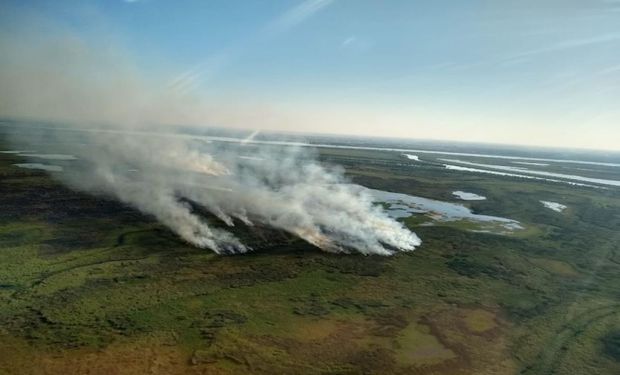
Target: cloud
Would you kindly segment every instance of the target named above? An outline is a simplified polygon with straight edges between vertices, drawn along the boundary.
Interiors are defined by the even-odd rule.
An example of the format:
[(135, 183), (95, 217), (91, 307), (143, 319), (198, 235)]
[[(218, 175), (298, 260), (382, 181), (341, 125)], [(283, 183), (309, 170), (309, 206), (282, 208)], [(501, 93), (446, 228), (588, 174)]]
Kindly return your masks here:
[(357, 52), (365, 52), (372, 48), (373, 44), (372, 42), (366, 39), (363, 39), (355, 35), (351, 35), (343, 40), (341, 43), (341, 48)]
[(313, 16), (313, 15), (331, 5), (336, 0), (307, 0), (294, 7), (287, 10), (268, 23), (262, 30), (253, 36), (248, 36), (247, 40), (235, 46), (230, 46), (226, 49), (218, 52), (187, 70), (181, 73), (171, 81), (170, 87), (180, 93), (186, 93), (191, 91), (218, 74), (228, 64), (243, 55), (247, 47), (252, 41), (269, 39), (290, 30)]
[(342, 47), (346, 48), (352, 45), (357, 41), (357, 37), (352, 35), (343, 40), (341, 44)]
[(169, 85), (170, 88), (175, 91), (182, 94), (190, 92), (198, 87), (203, 83), (216, 76), (229, 62), (239, 52), (231, 50), (225, 52), (221, 52), (210, 57), (201, 63), (181, 73), (172, 79)]
[(620, 41), (620, 33), (608, 33), (587, 38), (573, 39), (560, 42), (546, 47), (528, 50), (514, 55), (504, 60), (504, 62), (516, 60), (520, 61), (532, 56), (578, 48), (601, 44), (611, 43)]
[(320, 11), (334, 3), (334, 0), (304, 0), (301, 4), (286, 11), (270, 23), (267, 28), (269, 32), (276, 33), (284, 32), (300, 24)]

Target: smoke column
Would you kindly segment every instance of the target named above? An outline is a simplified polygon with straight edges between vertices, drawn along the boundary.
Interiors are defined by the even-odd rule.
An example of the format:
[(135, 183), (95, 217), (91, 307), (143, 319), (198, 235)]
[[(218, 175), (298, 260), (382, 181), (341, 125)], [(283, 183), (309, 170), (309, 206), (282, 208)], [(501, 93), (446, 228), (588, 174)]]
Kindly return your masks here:
[(177, 133), (168, 133), (58, 129), (47, 128), (41, 135), (34, 131), (22, 132), (16, 144), (22, 147), (33, 146), (43, 141), (62, 144), (62, 151), (76, 156), (78, 160), (71, 162), (64, 172), (55, 174), (72, 188), (96, 194), (111, 196), (155, 217), (185, 240), (198, 247), (211, 249), (217, 253), (241, 253), (251, 250), (251, 244), (243, 244), (228, 231), (210, 227), (199, 214), (194, 213), (188, 201), (203, 207), (229, 226), (234, 226), (235, 221), (251, 225), (258, 223), (289, 232), (326, 251), (335, 252), (389, 255), (399, 250), (410, 251), (420, 244), (419, 238), (376, 206), (364, 188), (348, 183), (339, 169), (325, 167), (319, 164), (310, 151), (300, 148), (224, 142), (210, 142), (201, 137)]

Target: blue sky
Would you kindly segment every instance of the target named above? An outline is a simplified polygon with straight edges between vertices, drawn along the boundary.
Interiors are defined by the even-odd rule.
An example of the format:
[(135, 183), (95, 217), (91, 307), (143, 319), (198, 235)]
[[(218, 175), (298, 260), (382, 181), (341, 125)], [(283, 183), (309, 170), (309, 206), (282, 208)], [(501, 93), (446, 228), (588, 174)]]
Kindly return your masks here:
[[(75, 1), (3, 2), (4, 13), (20, 17), (4, 16), (1, 33), (19, 36), (22, 24), (48, 22), (97, 50), (113, 44), (142, 76), (182, 95), (201, 98), (237, 114), (203, 118), (207, 125), (240, 126), (281, 130), (325, 132), (371, 135), (613, 149), (620, 149), (620, 0), (429, 1), (314, 0), (278, 1), (256, 0), (166, 1), (162, 0), (108, 1)], [(200, 115), (191, 122), (200, 122)]]

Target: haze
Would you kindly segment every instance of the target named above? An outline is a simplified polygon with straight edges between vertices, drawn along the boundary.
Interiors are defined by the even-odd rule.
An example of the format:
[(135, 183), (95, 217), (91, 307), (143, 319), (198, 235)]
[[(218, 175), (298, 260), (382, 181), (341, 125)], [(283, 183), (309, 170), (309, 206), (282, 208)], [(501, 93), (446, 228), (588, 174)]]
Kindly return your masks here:
[(118, 1), (41, 1), (29, 4), (19, 1), (4, 1), (0, 7), (0, 117), (82, 122), (190, 125), (449, 140), (620, 150), (620, 111), (617, 105), (620, 87), (620, 2), (615, 0), (587, 1), (376, 1), (348, 0), (262, 1)]

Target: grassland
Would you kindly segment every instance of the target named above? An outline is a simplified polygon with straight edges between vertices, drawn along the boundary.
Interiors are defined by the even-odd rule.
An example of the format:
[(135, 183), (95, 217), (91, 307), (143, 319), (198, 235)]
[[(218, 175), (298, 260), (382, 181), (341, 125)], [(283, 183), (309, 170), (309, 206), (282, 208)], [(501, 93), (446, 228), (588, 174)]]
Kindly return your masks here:
[[(153, 219), (104, 197), (93, 197), (67, 189), (44, 172), (15, 168), (16, 156), (0, 153), (0, 374), (243, 374), (247, 373), (272, 374), (416, 374), (615, 374), (620, 373), (619, 346), (620, 314), (620, 194), (616, 191), (445, 171), (432, 163), (410, 163), (397, 153), (355, 150), (321, 149), (321, 160), (345, 166), (349, 179), (368, 187), (453, 201), (452, 190), (473, 191), (489, 198), (485, 201), (466, 202), (476, 212), (519, 220), (527, 229), (519, 234), (506, 236), (472, 232), (455, 225), (420, 226), (416, 218), (404, 220), (425, 242), (416, 252), (388, 257), (328, 254), (285, 234), (268, 228), (236, 226), (237, 235), (258, 249), (254, 253), (238, 256), (219, 256), (187, 245)], [(560, 201), (570, 207), (561, 214), (541, 207), (539, 200)]]

